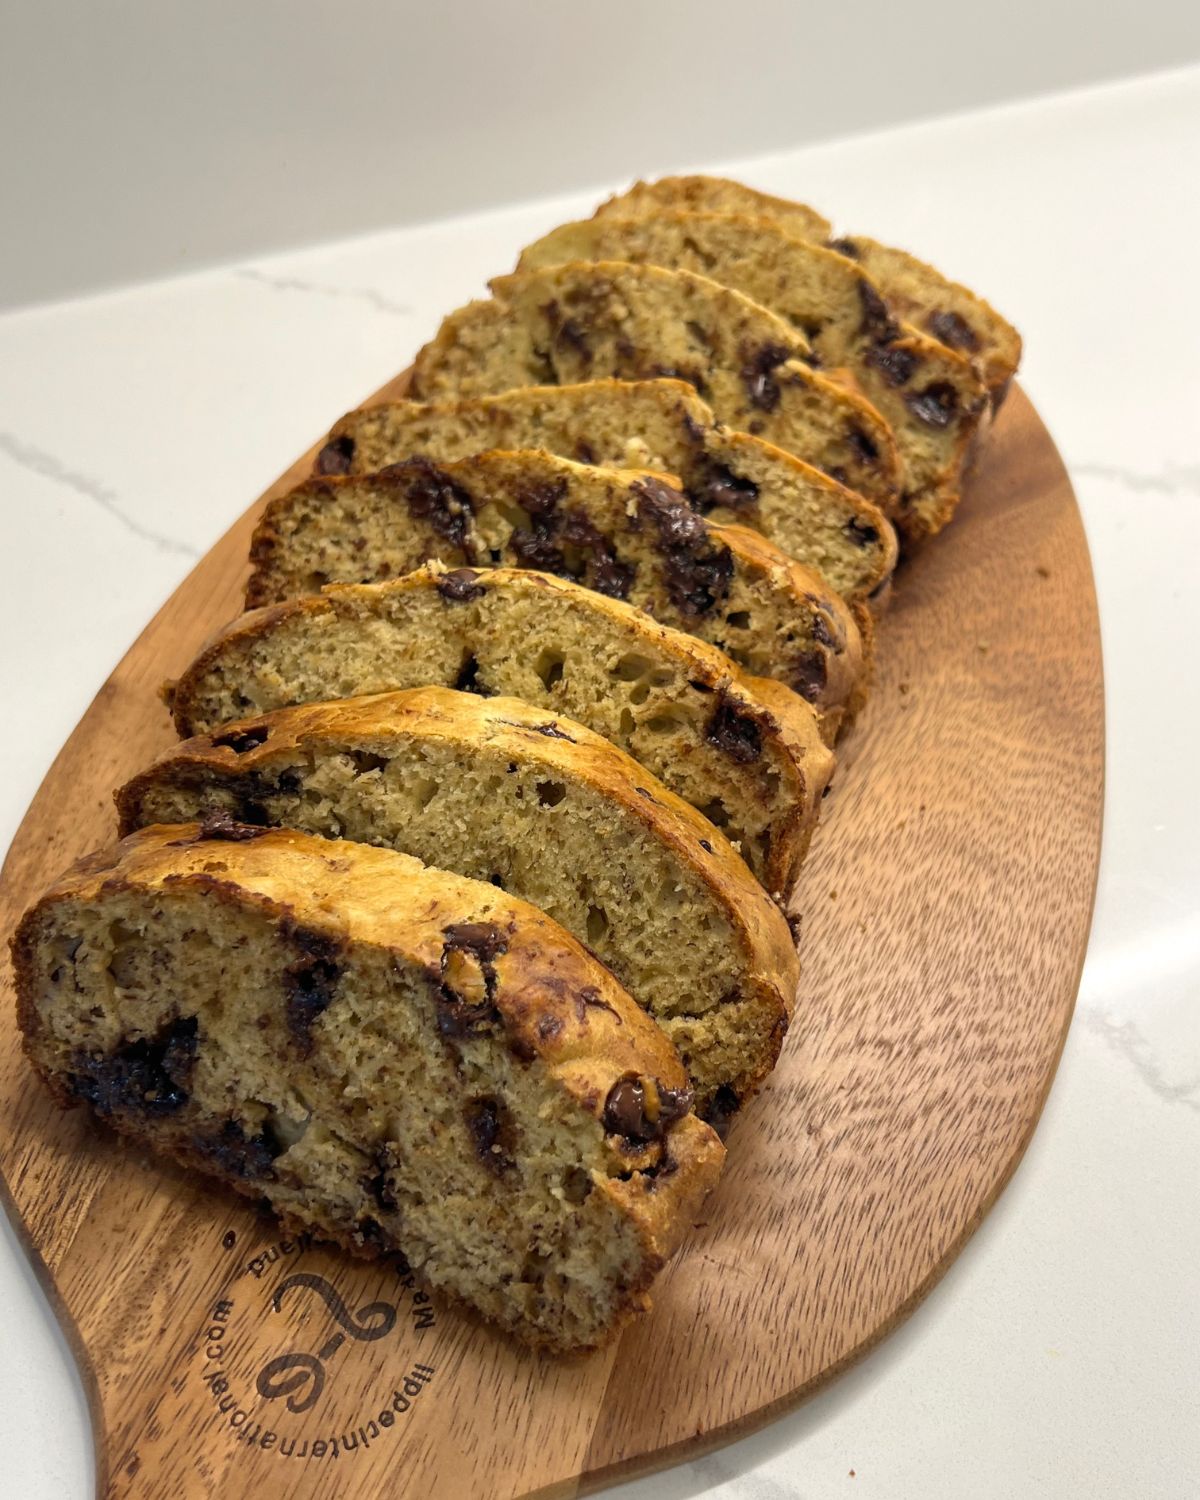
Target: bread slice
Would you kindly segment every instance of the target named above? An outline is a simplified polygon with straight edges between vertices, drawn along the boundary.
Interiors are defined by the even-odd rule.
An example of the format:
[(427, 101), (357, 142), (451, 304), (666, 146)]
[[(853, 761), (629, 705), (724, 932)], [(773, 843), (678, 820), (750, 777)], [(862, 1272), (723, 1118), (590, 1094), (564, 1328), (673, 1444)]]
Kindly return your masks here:
[(807, 205), (767, 195), (728, 179), (695, 176), (665, 178), (653, 183), (642, 182), (601, 204), (596, 216), (654, 216), (666, 209), (757, 215), (770, 218), (797, 238), (823, 243), (856, 261), (880, 289), (895, 315), (910, 321), (948, 347), (971, 357), (998, 409), (1021, 358), (1021, 338), (1015, 329), (980, 296), (907, 253), (859, 236), (834, 238), (829, 223)]
[(348, 414), (335, 425), (316, 462), (317, 474), (369, 473), (416, 455), (450, 462), (490, 448), (540, 448), (579, 461), (620, 468), (652, 468), (679, 476), (694, 507), (714, 520), (747, 525), (762, 533), (795, 560), (817, 572), (848, 601), (881, 600), (888, 590), (897, 552), (894, 532), (878, 507), (810, 465), (762, 439), (722, 426), (690, 385), (676, 380), (623, 381), (607, 378), (570, 385), (519, 387), (497, 395), (434, 403), (403, 400), (368, 406)]
[(653, 182), (637, 181), (629, 189), (613, 195), (596, 210), (597, 218), (606, 215), (652, 217), (666, 209), (687, 212), (719, 212), (757, 214), (777, 219), (796, 237), (820, 243), (833, 235), (833, 224), (811, 206), (759, 192), (733, 180), (703, 175), (677, 175), (664, 177)]
[(857, 265), (831, 250), (793, 237), (767, 217), (664, 211), (642, 218), (601, 217), (560, 226), (522, 252), (519, 271), (570, 261), (621, 260), (703, 273), (769, 308), (805, 334), (826, 373), (844, 372), (892, 427), (902, 463), (901, 490), (894, 516), (905, 530), (929, 535), (948, 521), (958, 502), (964, 465), (988, 403), (987, 391), (968, 360), (911, 327), (903, 328), (890, 314), (880, 292)]
[(366, 1256), (400, 1250), (420, 1277), (532, 1344), (563, 1351), (598, 1345), (647, 1302), (646, 1290), (715, 1182), (724, 1152), (714, 1133), (691, 1112), (685, 1072), (669, 1043), (603, 967), (541, 912), (490, 886), (432, 869), (395, 852), (228, 824), (219, 839), (189, 824), (153, 827), (77, 865), (24, 917), (12, 946), (26, 1053), (64, 1107), (84, 1103), (122, 1132), (274, 1208), (288, 1222)]
[(398, 580), (376, 585), (341, 586), (248, 614), (228, 627), (192, 664), (173, 688), (173, 714), (181, 737), (211, 732), (224, 723), (292, 705), (432, 684), (516, 697), (576, 720), (623, 748), (725, 832), (772, 894), (788, 892), (799, 868), (833, 765), (816, 716), (805, 702), (780, 685), (787, 706), (764, 707), (757, 679), (747, 678), (717, 649), (658, 623), (633, 607), (545, 573), (508, 569), (479, 572), (430, 564)]
[(492, 451), (440, 466), (425, 458), (410, 459), (374, 475), (312, 479), (270, 503), (253, 537), (246, 602), (249, 609), (318, 590), (328, 582), (369, 583), (397, 577), (436, 557), (448, 566), (507, 565), (552, 572), (643, 608), (656, 619), (716, 645), (751, 674), (779, 677), (826, 716), (841, 716), (863, 684), (864, 653), (857, 626), (846, 604), (817, 576), (794, 562), (754, 531), (710, 522), (693, 510), (683, 493), (664, 476), (642, 471), (608, 470), (529, 450), (513, 452)]
[(492, 699), (432, 687), (285, 709), (179, 745), (116, 793), (122, 835), (142, 826), (224, 816), (244, 823), (280, 826), (392, 848), (465, 876), (487, 881), (538, 907), (591, 949), (679, 1047), (703, 1116), (736, 1110), (775, 1063), (800, 974), (786, 919), (721, 833), (623, 752), (582, 726), (508, 697)]
[(717, 283), (689, 272), (610, 262), (578, 262), (494, 279), (492, 300), (474, 302), (447, 317), (435, 339), (418, 353), (409, 394), (424, 401), (484, 395), (522, 385), (571, 383), (606, 376), (627, 379), (674, 376), (692, 384), (724, 423), (762, 437), (832, 475), (887, 509), (898, 493), (899, 460), (890, 428), (864, 398), (809, 368), (807, 340), (772, 313)]

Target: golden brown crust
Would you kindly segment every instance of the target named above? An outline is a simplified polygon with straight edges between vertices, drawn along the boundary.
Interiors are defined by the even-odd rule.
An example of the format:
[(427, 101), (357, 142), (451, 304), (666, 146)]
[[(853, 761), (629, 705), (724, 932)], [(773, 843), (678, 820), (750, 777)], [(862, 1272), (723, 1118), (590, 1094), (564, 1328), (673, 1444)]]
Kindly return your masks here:
[(451, 314), (414, 361), (410, 392), (424, 400), (493, 393), (517, 385), (572, 382), (602, 374), (630, 380), (677, 373), (702, 390), (720, 421), (762, 437), (824, 469), (886, 508), (898, 491), (899, 459), (890, 428), (865, 398), (809, 368), (807, 340), (773, 313), (702, 275), (618, 262), (576, 262), (494, 279), (491, 303), (475, 302)]
[(399, 576), (436, 557), (450, 568), (488, 564), (540, 567), (643, 608), (657, 620), (722, 648), (746, 670), (787, 682), (823, 715), (839, 718), (859, 687), (863, 650), (853, 613), (819, 576), (798, 564), (756, 532), (710, 522), (695, 512), (671, 475), (584, 465), (542, 451), (491, 451), (438, 465), (419, 457), (372, 475), (312, 478), (270, 503), (253, 535), (247, 609), (311, 592), (328, 583), (369, 583)]
[[(753, 760), (769, 766), (778, 790), (762, 849), (744, 851), (748, 862), (774, 895), (791, 890), (834, 765), (815, 714), (803, 700), (781, 685), (769, 710), (747, 678), (716, 648), (658, 624), (633, 607), (552, 576), (513, 568), (480, 572), (468, 586), (472, 597), (536, 601), (538, 614), (561, 609), (564, 627), (568, 618), (588, 621), (588, 631), (628, 641), (630, 653), (661, 660), (672, 674), (755, 730), (761, 745)], [(439, 582), (448, 578), (445, 570), (434, 563), (392, 583), (330, 587), (321, 592), (249, 613), (225, 627), (174, 684), (173, 713), (177, 732), (185, 739), (250, 713), (267, 712), (295, 701), (268, 661), (275, 632), (298, 630), (310, 640), (336, 628), (340, 617), (384, 629), (411, 595), (420, 600), (440, 595)], [(243, 686), (256, 694), (237, 714), (217, 710), (221, 672), (242, 670)], [(355, 694), (407, 688), (433, 679), (406, 680), (413, 670), (399, 654), (388, 669), (392, 680), (359, 683)], [(489, 617), (469, 612), (470, 598), (440, 618), (446, 631), (461, 629), (476, 637), (489, 628)], [(675, 776), (673, 766), (635, 755), (671, 785)], [(588, 706), (551, 702), (546, 705), (583, 721)], [(690, 759), (695, 768), (714, 741), (693, 741)], [(330, 697), (328, 689), (301, 702)]]

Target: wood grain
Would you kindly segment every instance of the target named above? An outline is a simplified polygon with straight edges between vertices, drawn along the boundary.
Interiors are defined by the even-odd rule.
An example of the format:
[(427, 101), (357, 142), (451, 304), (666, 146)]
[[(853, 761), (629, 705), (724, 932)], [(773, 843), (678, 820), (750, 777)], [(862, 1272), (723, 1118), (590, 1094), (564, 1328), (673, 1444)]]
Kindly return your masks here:
[[(1014, 391), (984, 445), (958, 521), (905, 567), (880, 632), (876, 693), (843, 752), (836, 787), (794, 903), (803, 916), (801, 1006), (779, 1070), (733, 1134), (729, 1169), (707, 1215), (660, 1283), (654, 1312), (605, 1354), (564, 1362), (529, 1355), (409, 1284), (394, 1267), (361, 1267), (318, 1248), (281, 1244), (270, 1220), (50, 1104), (19, 1055), (7, 967), (0, 1002), (0, 1157), (9, 1205), (78, 1354), (92, 1400), (100, 1494), (154, 1500), (207, 1496), (565, 1496), (711, 1448), (768, 1421), (860, 1356), (914, 1307), (944, 1271), (1011, 1175), (1037, 1121), (1069, 1023), (1088, 931), (1098, 862), (1103, 773), (1103, 699), (1098, 624), (1086, 543), (1068, 479), (1050, 439), (1022, 392)], [(49, 773), (11, 848), (0, 903), (5, 931), (66, 863), (114, 835), (110, 790), (171, 740), (168, 719), (154, 692), (238, 606), (248, 537), (263, 498), (204, 559), (111, 675)], [(375, 1302), (395, 1313), (387, 1337), (363, 1338)], [(269, 494), (308, 472), (308, 455)], [(306, 1354), (303, 1377), (279, 1361)]]

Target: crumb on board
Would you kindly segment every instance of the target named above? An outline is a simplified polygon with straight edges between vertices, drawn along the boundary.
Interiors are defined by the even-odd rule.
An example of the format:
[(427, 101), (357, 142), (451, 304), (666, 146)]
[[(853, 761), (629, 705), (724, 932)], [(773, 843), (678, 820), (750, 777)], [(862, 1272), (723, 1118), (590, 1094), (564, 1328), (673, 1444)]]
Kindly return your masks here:
[(1035, 573), (1042, 578), (1050, 578), (1050, 570), (1043, 565), (1038, 564), (1035, 568)]

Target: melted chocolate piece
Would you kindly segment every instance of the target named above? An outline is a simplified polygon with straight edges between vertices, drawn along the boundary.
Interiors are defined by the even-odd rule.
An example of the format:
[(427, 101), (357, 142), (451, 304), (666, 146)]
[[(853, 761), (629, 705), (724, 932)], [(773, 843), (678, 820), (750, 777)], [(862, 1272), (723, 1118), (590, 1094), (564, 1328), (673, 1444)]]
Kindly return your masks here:
[(435, 585), (440, 595), (449, 602), (460, 603), (467, 602), (483, 596), (485, 589), (477, 582), (479, 574), (469, 568), (460, 568), (438, 576)]
[(388, 1173), (395, 1166), (394, 1147), (389, 1142), (375, 1152), (373, 1160), (377, 1171), (363, 1182), (363, 1186), (382, 1211), (393, 1215), (399, 1210), (399, 1204), (388, 1181)]
[[(494, 1003), (496, 979), (493, 959), (507, 951), (507, 940), (501, 929), (492, 923), (453, 923), (443, 930), (444, 944), (440, 964), (437, 994), (437, 1023), (440, 1034), (448, 1039), (461, 1039), (477, 1034), (501, 1021)], [(463, 996), (454, 989), (448, 976), (452, 966), (454, 953), (468, 954), (478, 964), (483, 984), (483, 996), (475, 1000)]]
[(884, 300), (873, 285), (865, 277), (858, 279), (858, 290), (862, 313), (859, 329), (860, 334), (871, 343), (885, 345), (898, 337), (900, 330), (891, 315)]
[(217, 1135), (194, 1134), (187, 1142), (190, 1149), (225, 1174), (245, 1180), (272, 1179), (274, 1174), (273, 1162), (285, 1149), (268, 1130), (248, 1137), (238, 1121), (226, 1120)]
[(809, 703), (816, 703), (827, 683), (827, 662), (824, 654), (818, 651), (804, 652), (795, 658), (790, 675), (792, 688)]
[(231, 812), (224, 809), (207, 812), (200, 822), (197, 840), (215, 840), (233, 842), (247, 842), (262, 836), (265, 832), (265, 812), (249, 801), (243, 801), (241, 808), (241, 821), (235, 819)]
[(954, 421), (958, 410), (958, 395), (954, 387), (946, 382), (935, 382), (921, 391), (908, 394), (905, 398), (906, 405), (918, 420), (935, 429), (945, 429)]
[(783, 345), (767, 344), (745, 356), (741, 371), (741, 377), (751, 405), (765, 411), (772, 411), (778, 406), (781, 395), (779, 383), (774, 377), (775, 368), (790, 357), (791, 351)]
[(648, 515), (657, 531), (668, 595), (674, 605), (686, 616), (697, 618), (707, 614), (728, 595), (733, 573), (733, 557), (729, 549), (713, 542), (703, 521), (679, 492), (659, 480), (648, 477), (632, 483), (631, 488), (641, 499), (640, 513)]
[[(820, 644), (839, 653), (844, 650), (845, 643), (834, 634), (826, 614), (822, 613), (816, 613), (813, 618), (812, 627), (812, 637)], [(823, 608), (826, 606), (817, 606)]]
[(844, 530), (847, 536), (853, 544), (865, 548), (878, 542), (880, 535), (878, 529), (852, 516), (845, 524)]
[(197, 1047), (198, 1022), (194, 1016), (170, 1021), (154, 1037), (123, 1043), (107, 1055), (77, 1053), (68, 1085), (76, 1098), (87, 1103), (103, 1118), (124, 1115), (156, 1118), (175, 1113), (188, 1102), (191, 1075)]
[(879, 451), (873, 440), (857, 426), (852, 426), (847, 433), (847, 440), (848, 444), (863, 463), (874, 464), (879, 460)]
[(917, 356), (908, 350), (884, 344), (871, 347), (866, 356), (866, 363), (880, 372), (890, 386), (899, 387), (905, 385), (912, 377), (919, 367), (920, 362)]
[(704, 478), (691, 488), (692, 497), (702, 514), (720, 506), (741, 514), (753, 510), (759, 497), (759, 488), (753, 481), (735, 474), (723, 465), (714, 462), (708, 465)]
[(712, 1099), (704, 1112), (703, 1117), (714, 1130), (723, 1142), (726, 1138), (733, 1118), (740, 1110), (741, 1101), (733, 1089), (728, 1085), (723, 1084), (716, 1091)]
[(710, 841), (706, 839), (701, 839), (698, 841), (700, 847), (710, 854), (713, 854), (713, 847)]
[(727, 754), (739, 764), (749, 764), (759, 759), (762, 753), (762, 729), (756, 718), (735, 704), (723, 688), (719, 693), (717, 703), (706, 728), (705, 737), (708, 743)]
[(510, 1112), (503, 1102), (493, 1097), (478, 1097), (467, 1101), (463, 1108), (463, 1116), (480, 1161), (491, 1171), (499, 1175), (515, 1168), (513, 1153), (516, 1133)]
[(616, 1081), (608, 1094), (603, 1113), (603, 1123), (608, 1133), (622, 1136), (631, 1143), (642, 1144), (660, 1139), (671, 1126), (691, 1110), (693, 1094), (690, 1088), (670, 1090), (653, 1079), (653, 1097), (648, 1098), (645, 1081), (632, 1073)]
[(283, 928), (283, 939), (298, 948), (302, 957), (286, 969), (283, 978), (285, 997), (285, 1015), (288, 1029), (303, 1055), (310, 1054), (313, 1045), (311, 1030), (314, 1023), (333, 1001), (342, 972), (337, 961), (342, 945), (330, 935), (288, 923)]
[(381, 470), (381, 475), (401, 482), (409, 512), (414, 520), (427, 523), (440, 538), (462, 553), (467, 563), (474, 563), (476, 559), (472, 531), (474, 507), (471, 495), (449, 475), (425, 457), (415, 457)]
[(231, 748), (236, 754), (240, 755), (264, 743), (269, 738), (270, 730), (269, 725), (254, 725), (242, 729), (226, 732), (213, 738), (212, 743), (215, 747)]
[(329, 440), (319, 452), (315, 464), (315, 472), (320, 475), (340, 475), (349, 473), (355, 449), (355, 440), (347, 435), (340, 435)]
[(979, 338), (970, 326), (957, 312), (950, 310), (937, 310), (931, 314), (927, 322), (927, 327), (934, 337), (951, 349), (970, 352), (977, 352), (980, 346)]
[(568, 489), (566, 480), (558, 480), (530, 488), (517, 496), (518, 502), (529, 517), (529, 525), (513, 531), (510, 543), (522, 565), (585, 582), (588, 587), (611, 597), (626, 599), (636, 573), (636, 567), (619, 561), (611, 539), (599, 530), (586, 514), (578, 510), (562, 508), (560, 504)]

